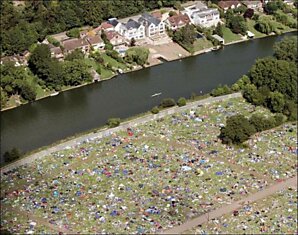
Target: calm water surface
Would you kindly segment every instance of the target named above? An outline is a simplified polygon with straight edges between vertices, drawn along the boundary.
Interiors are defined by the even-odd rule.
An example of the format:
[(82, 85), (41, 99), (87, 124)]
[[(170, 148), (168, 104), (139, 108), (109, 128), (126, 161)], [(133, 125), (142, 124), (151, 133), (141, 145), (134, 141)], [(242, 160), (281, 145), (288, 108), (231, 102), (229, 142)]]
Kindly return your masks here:
[[(113, 117), (124, 118), (151, 109), (154, 105), (158, 105), (163, 98), (170, 97), (177, 99), (182, 96), (189, 98), (193, 91), (198, 95), (201, 91), (205, 94), (220, 84), (232, 84), (250, 69), (256, 58), (272, 55), (272, 45), (284, 36), (270, 37), (227, 46), (222, 50), (184, 59), (180, 61), (169, 62), (161, 65), (118, 76), (113, 79), (64, 92), (55, 97), (51, 97), (7, 111), (1, 113), (1, 155), (11, 148), (16, 147), (23, 151), (29, 151), (44, 146), (71, 135), (105, 124), (108, 118)], [(151, 94), (162, 92), (161, 96), (152, 98)]]

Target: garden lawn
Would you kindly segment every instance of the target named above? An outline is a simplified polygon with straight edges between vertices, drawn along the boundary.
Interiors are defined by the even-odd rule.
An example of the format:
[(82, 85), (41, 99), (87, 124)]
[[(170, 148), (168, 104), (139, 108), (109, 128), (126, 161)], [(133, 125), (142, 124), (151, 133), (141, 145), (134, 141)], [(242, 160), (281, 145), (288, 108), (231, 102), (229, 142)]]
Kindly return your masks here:
[(105, 54), (107, 53), (103, 53), (102, 56), (105, 62), (106, 63), (110, 63), (112, 66), (113, 67), (119, 68), (123, 70), (124, 70), (128, 67), (124, 64), (119, 62), (111, 57), (107, 55)]
[(107, 69), (102, 65), (89, 58), (88, 58), (84, 60), (86, 64), (90, 66), (97, 71), (98, 71), (99, 67), (101, 72), (100, 73), (101, 79), (107, 79), (113, 76), (114, 75), (113, 71)]
[(225, 41), (225, 43), (228, 43), (236, 41), (241, 40), (241, 36), (233, 33), (229, 28), (225, 27), (223, 27), (223, 37)]
[(205, 38), (199, 38), (201, 39), (196, 39), (193, 45), (194, 45), (194, 49), (195, 53), (196, 51), (200, 51), (208, 48), (212, 48), (213, 46), (212, 42), (208, 40)]
[(254, 26), (256, 23), (254, 20), (248, 19), (246, 21), (248, 29), (248, 30), (254, 34), (255, 34), (255, 38), (258, 38), (267, 36), (267, 35), (260, 32), (255, 29)]

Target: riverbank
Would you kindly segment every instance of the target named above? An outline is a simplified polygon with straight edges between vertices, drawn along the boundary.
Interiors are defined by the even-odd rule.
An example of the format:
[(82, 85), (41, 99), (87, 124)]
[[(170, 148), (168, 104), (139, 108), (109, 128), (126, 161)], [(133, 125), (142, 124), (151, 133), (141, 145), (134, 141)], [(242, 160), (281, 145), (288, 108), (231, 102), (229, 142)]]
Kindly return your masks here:
[[(171, 56), (163, 56), (160, 52), (161, 56), (161, 58), (165, 58), (167, 62), (169, 62), (184, 59), (193, 56), (195, 56), (211, 52), (214, 50), (214, 46), (201, 50), (193, 53), (194, 54), (186, 53), (181, 54), (177, 52), (178, 53), (171, 54)], [(128, 71), (124, 71), (123, 74), (128, 73), (134, 72), (140, 70), (144, 68), (148, 68), (159, 65), (164, 64), (162, 63), (164, 62), (159, 59), (154, 57), (151, 63), (145, 65), (144, 67), (140, 66), (135, 66), (137, 67)], [(82, 84), (74, 87), (70, 87), (62, 89), (59, 93), (70, 90), (75, 89), (98, 82), (106, 81), (116, 77), (120, 74), (117, 73), (103, 80), (99, 81)], [(275, 34), (270, 34), (272, 35), (267, 35), (259, 37), (256, 37), (252, 39), (245, 39), (239, 40), (224, 44), (224, 46), (226, 46), (239, 43), (257, 39), (269, 37), (274, 36), (278, 36)], [(21, 103), (21, 104), (1, 109), (1, 112), (7, 111), (21, 106), (30, 103), (28, 102), (24, 103)], [(34, 101), (35, 102), (39, 101), (43, 99), (53, 97), (51, 95), (56, 92), (54, 92), (50, 94), (39, 98)], [(282, 35), (288, 33), (294, 32), (298, 30), (294, 29), (293, 29), (286, 32), (283, 32)], [(182, 52), (186, 50), (179, 45), (180, 44), (174, 43), (176, 46), (181, 48)], [(219, 47), (218, 49), (215, 50), (219, 50)], [(168, 45), (163, 45), (166, 46)], [(155, 46), (150, 46), (153, 47)], [(166, 52), (161, 52), (164, 53)]]
[(186, 106), (169, 108), (161, 111), (157, 114), (148, 114), (144, 116), (136, 118), (131, 117), (132, 120), (126, 121), (121, 123), (120, 126), (113, 128), (103, 127), (100, 129), (88, 131), (90, 133), (77, 136), (75, 138), (69, 137), (71, 140), (68, 139), (64, 140), (57, 145), (50, 147), (43, 147), (44, 150), (38, 152), (34, 151), (35, 153), (29, 152), (22, 158), (14, 162), (8, 164), (0, 168), (2, 174), (6, 172), (15, 168), (31, 162), (39, 158), (41, 158), (54, 152), (63, 150), (67, 147), (71, 147), (87, 139), (100, 138), (112, 135), (114, 133), (119, 131), (123, 131), (130, 127), (148, 122), (148, 121), (155, 120), (159, 119), (171, 114), (183, 111), (188, 109), (195, 108), (199, 105), (208, 104), (214, 102), (232, 98), (241, 97), (241, 93), (236, 93), (217, 97), (209, 97), (205, 99), (192, 102), (188, 103)]

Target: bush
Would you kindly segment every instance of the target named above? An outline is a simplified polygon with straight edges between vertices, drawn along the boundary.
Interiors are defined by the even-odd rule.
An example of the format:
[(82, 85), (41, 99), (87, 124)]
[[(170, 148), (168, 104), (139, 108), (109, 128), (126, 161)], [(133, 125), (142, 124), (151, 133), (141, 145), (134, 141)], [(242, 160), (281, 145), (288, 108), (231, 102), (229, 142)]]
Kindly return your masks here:
[(70, 37), (75, 38), (79, 38), (80, 36), (80, 29), (78, 28), (74, 28), (72, 29), (71, 29), (67, 32), (66, 33), (67, 36)]
[(177, 104), (179, 107), (187, 105), (186, 104), (186, 99), (184, 97), (180, 97), (177, 102)]
[(274, 117), (269, 117), (267, 118), (263, 116), (260, 114), (254, 114), (250, 117), (249, 121), (251, 125), (253, 125), (257, 133), (258, 132), (259, 132), (270, 129), (276, 126), (276, 122)]
[(164, 99), (163, 99), (160, 105), (161, 107), (165, 108), (175, 106), (176, 104), (175, 100), (171, 98), (166, 98)]
[(274, 118), (275, 122), (275, 126), (279, 126), (286, 121), (286, 117), (281, 113), (276, 113), (278, 114), (275, 114)]
[(120, 125), (120, 118), (109, 118), (107, 123), (110, 128), (116, 127)]
[(11, 162), (15, 160), (16, 160), (21, 157), (21, 153), (20, 152), (17, 148), (13, 148), (13, 149), (4, 153), (4, 161), (7, 162)]
[(221, 128), (219, 137), (222, 141), (222, 143), (227, 144), (240, 144), (249, 139), (250, 136), (256, 132), (256, 130), (253, 125), (249, 122), (249, 120), (242, 115), (233, 115), (235, 116), (228, 117), (226, 122), (226, 126)]
[(215, 97), (218, 96), (229, 94), (232, 92), (230, 88), (226, 85), (223, 86), (219, 85), (218, 87), (212, 90), (210, 94)]
[(152, 115), (153, 114), (155, 114), (159, 113), (159, 108), (156, 106), (154, 106), (151, 110)]

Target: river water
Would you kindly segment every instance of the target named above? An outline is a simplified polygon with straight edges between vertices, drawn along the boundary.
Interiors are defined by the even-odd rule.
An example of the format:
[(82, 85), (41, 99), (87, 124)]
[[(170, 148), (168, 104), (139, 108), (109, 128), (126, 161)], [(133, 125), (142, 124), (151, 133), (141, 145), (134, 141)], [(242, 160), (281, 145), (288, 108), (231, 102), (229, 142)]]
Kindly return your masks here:
[[(1, 113), (1, 157), (5, 151), (15, 147), (19, 148), (23, 152), (32, 150), (47, 145), (64, 138), (105, 124), (108, 118), (113, 117), (123, 118), (149, 110), (154, 106), (159, 104), (162, 99), (169, 97), (177, 99), (182, 96), (189, 97), (193, 92), (197, 94), (208, 92), (220, 84), (232, 84), (250, 69), (256, 58), (268, 56), (273, 54), (272, 45), (285, 35), (258, 39), (228, 46), (221, 50), (179, 60), (148, 68), (130, 73), (120, 75), (110, 80), (93, 84), (61, 93), (55, 97), (51, 97), (10, 110)], [(152, 98), (151, 95), (159, 92), (163, 94)], [(289, 35), (297, 33), (289, 33)]]

